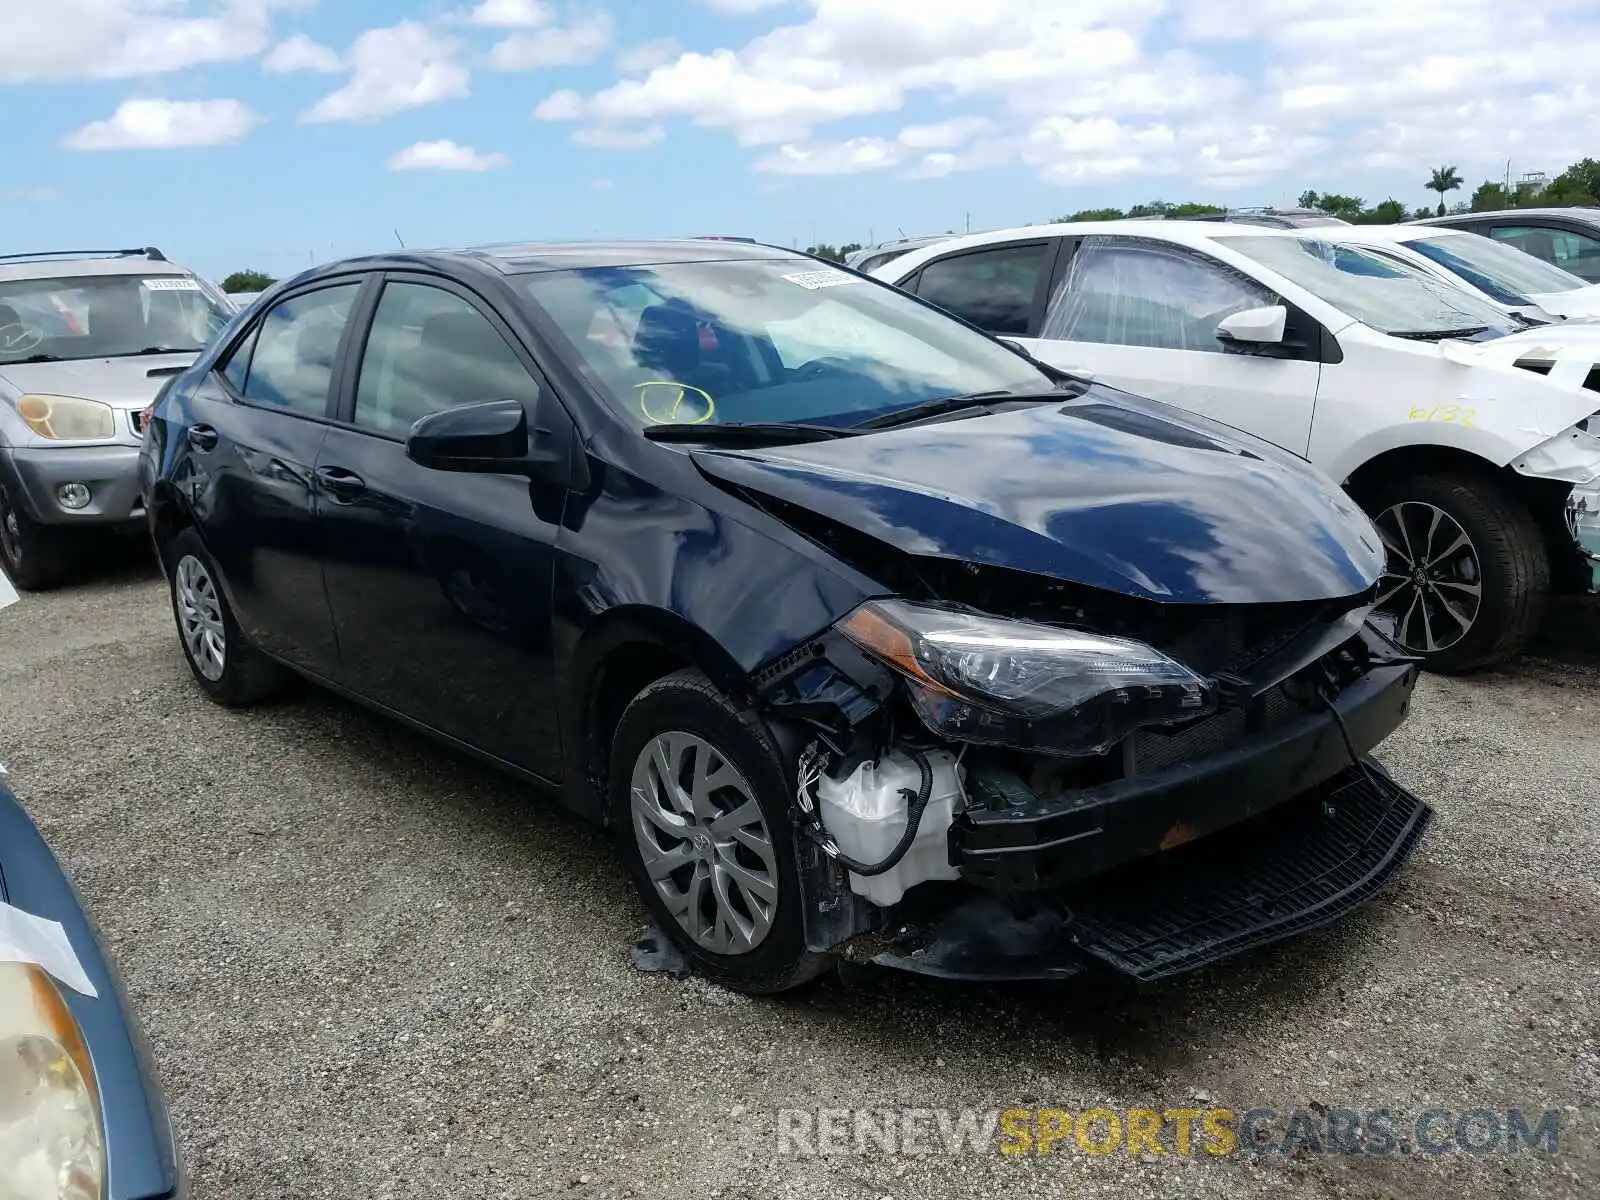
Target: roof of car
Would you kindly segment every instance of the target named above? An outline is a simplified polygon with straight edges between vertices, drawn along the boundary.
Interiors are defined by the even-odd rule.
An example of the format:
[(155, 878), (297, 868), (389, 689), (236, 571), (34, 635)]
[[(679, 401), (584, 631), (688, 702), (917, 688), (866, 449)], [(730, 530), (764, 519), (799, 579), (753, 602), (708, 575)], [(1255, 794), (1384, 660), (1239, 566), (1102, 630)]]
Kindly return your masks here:
[(1148, 220), (1137, 217), (1112, 220), (1069, 222), (1024, 226), (951, 237), (912, 250), (877, 269), (902, 268), (909, 271), (932, 258), (963, 250), (1032, 239), (1068, 236), (1121, 236), (1168, 241), (1178, 244), (1200, 246), (1231, 237), (1299, 238), (1318, 232), (1310, 229), (1286, 229), (1260, 225), (1184, 220)]
[(440, 267), (451, 262), (469, 261), (506, 275), (605, 267), (660, 265), (668, 263), (789, 259), (811, 263), (817, 260), (794, 250), (762, 244), (694, 238), (674, 239), (506, 243), (469, 247), (398, 251), (350, 258), (327, 264), (317, 270), (357, 267), (398, 270), (411, 266)]
[(1540, 217), (1566, 216), (1575, 217), (1590, 223), (1600, 223), (1600, 206), (1545, 206), (1451, 214), (1441, 217), (1421, 218), (1409, 223), (1420, 225), (1436, 225), (1450, 228), (1454, 223), (1492, 217), (1517, 216)]
[(1472, 237), (1479, 236), (1468, 231), (1445, 227), (1434, 227), (1419, 231), (1412, 223), (1397, 225), (1351, 225), (1340, 227), (1327, 227), (1316, 231), (1323, 240), (1346, 242), (1357, 244), (1396, 244), (1423, 237), (1449, 236), (1453, 235)]
[(175, 263), (131, 257), (55, 258), (10, 261), (0, 260), (0, 281), (68, 278), (94, 276), (135, 275), (149, 276), (191, 274), (187, 269)]

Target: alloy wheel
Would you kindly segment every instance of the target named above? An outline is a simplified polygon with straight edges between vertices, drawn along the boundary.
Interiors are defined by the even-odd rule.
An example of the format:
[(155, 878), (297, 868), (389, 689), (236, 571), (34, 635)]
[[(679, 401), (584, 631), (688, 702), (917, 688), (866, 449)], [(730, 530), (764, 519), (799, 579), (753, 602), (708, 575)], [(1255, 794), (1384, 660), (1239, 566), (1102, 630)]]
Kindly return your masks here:
[(1394, 617), (1396, 638), (1406, 649), (1419, 653), (1435, 653), (1449, 649), (1468, 635), (1480, 614), (1483, 596), (1481, 563), (1475, 547), (1463, 526), (1440, 507), (1423, 501), (1403, 501), (1383, 510), (1374, 520), (1387, 549), (1387, 565), (1379, 587), (1378, 609)]
[(750, 786), (741, 773), (713, 745), (698, 735), (679, 731), (659, 734), (643, 747), (632, 771), (630, 805), (635, 836), (645, 871), (667, 909), (698, 947), (720, 955), (740, 955), (755, 949), (771, 931), (779, 891), (779, 871), (770, 831)]
[(215, 583), (206, 565), (193, 555), (184, 555), (178, 562), (175, 573), (174, 586), (180, 633), (189, 656), (203, 677), (213, 682), (222, 679), (226, 666), (226, 634), (220, 599)]

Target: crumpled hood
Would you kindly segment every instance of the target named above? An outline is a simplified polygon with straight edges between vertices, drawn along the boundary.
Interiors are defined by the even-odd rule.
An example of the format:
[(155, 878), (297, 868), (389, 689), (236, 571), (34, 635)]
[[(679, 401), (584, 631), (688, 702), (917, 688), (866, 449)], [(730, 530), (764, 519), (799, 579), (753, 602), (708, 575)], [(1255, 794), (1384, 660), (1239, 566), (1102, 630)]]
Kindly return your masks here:
[(1562, 292), (1531, 295), (1529, 299), (1540, 308), (1558, 317), (1580, 320), (1600, 320), (1600, 285), (1591, 285)]
[(1264, 442), (1200, 418), (1096, 384), (1079, 399), (991, 415), (771, 450), (701, 450), (692, 455), (704, 473), (717, 479), (806, 509), (910, 553), (1004, 567), (1168, 603), (1267, 603), (1345, 598), (1375, 584), (1384, 562), (1375, 527), (1336, 485), (1301, 460)]
[(141, 409), (150, 403), (170, 376), (172, 367), (186, 367), (198, 357), (198, 351), (138, 357), (101, 358), (48, 363), (20, 363), (0, 364), (0, 377), (21, 391), (53, 395), (73, 396), (96, 400), (123, 409)]

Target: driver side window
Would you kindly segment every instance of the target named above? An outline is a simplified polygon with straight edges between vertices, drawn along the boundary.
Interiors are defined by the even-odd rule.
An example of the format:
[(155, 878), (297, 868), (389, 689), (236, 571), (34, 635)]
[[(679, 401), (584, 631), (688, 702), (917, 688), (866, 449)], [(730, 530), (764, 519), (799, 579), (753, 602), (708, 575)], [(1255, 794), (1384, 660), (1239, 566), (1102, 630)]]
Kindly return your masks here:
[(1184, 249), (1161, 244), (1092, 237), (1082, 241), (1054, 298), (1040, 335), (1045, 339), (1220, 353), (1225, 349), (1215, 334), (1219, 323), (1234, 312), (1279, 303), (1275, 294), (1246, 277)]

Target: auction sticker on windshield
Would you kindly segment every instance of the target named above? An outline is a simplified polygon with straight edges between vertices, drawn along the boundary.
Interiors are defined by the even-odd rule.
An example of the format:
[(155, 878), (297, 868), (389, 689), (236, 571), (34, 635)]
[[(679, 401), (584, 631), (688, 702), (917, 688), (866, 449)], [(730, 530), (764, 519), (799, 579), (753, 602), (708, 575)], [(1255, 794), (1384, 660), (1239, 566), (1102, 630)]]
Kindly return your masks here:
[(842, 271), (828, 269), (786, 274), (781, 278), (809, 290), (817, 290), (855, 281), (858, 277)]
[(172, 276), (152, 279), (146, 279), (142, 281), (144, 288), (151, 291), (173, 291), (196, 292), (200, 290), (198, 282), (192, 278), (179, 276)]

